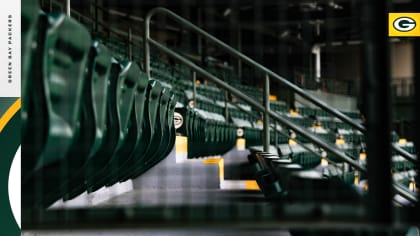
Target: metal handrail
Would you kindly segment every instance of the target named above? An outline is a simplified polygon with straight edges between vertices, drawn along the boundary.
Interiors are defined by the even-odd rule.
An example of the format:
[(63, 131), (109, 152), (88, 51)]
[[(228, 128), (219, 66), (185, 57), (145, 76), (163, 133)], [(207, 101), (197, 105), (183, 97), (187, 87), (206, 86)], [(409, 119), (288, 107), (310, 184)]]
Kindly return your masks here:
[(325, 150), (337, 156), (337, 157), (353, 166), (354, 168), (362, 171), (366, 171), (366, 168), (358, 163), (358, 162), (350, 158), (341, 151), (329, 143), (319, 138), (305, 129), (297, 125), (291, 121), (279, 114), (273, 111), (269, 110), (267, 111), (265, 107), (256, 101), (237, 89), (231, 86), (215, 76), (211, 74), (204, 69), (187, 59), (186, 58), (149, 37), (145, 37), (146, 41), (159, 49), (189, 67), (195, 71), (200, 75), (208, 79), (220, 87), (228, 91), (237, 97), (250, 105), (260, 112), (264, 112), (272, 118), (283, 125), (301, 135), (314, 143)]
[[(286, 79), (278, 75), (262, 65), (216, 38), (193, 24), (180, 16), (165, 8), (159, 7), (150, 10), (146, 18), (145, 25), (146, 26), (145, 31), (145, 37), (150, 38), (150, 34), (149, 27), (151, 18), (157, 13), (163, 13), (171, 17), (182, 25), (189, 28), (203, 37), (213, 42), (234, 56), (235, 56), (246, 62), (252, 66), (256, 68), (285, 85), (296, 93), (310, 101), (316, 105), (327, 111), (331, 113), (341, 120), (349, 124), (358, 130), (363, 132), (365, 131), (365, 127), (359, 123), (353, 120), (347, 116), (336, 109), (330, 107), (329, 105), (309, 94), (304, 90)], [(145, 55), (147, 49), (145, 47)]]
[[(173, 18), (174, 20), (205, 38), (212, 41), (232, 55), (237, 57), (246, 62), (252, 66), (265, 73), (265, 91), (269, 85), (269, 79), (273, 78), (280, 82), (304, 98), (326, 111), (332, 114), (342, 121), (350, 125), (354, 128), (364, 133), (366, 132), (366, 128), (361, 124), (355, 121), (351, 118), (308, 93), (304, 90), (255, 61), (203, 30), (182, 17), (163, 7), (158, 7), (150, 10), (145, 20), (144, 45), (144, 67), (148, 76), (150, 76), (150, 50), (148, 41), (150, 38), (150, 23), (153, 16), (158, 13), (162, 13)], [(399, 149), (392, 145), (393, 150), (410, 162), (417, 163), (416, 155), (408, 153), (401, 149)], [(265, 92), (265, 107), (268, 108), (267, 103), (269, 102), (267, 93), (269, 90)], [(264, 131), (264, 140), (270, 139), (267, 136), (268, 132)], [(264, 146), (268, 150), (267, 144)], [(265, 115), (268, 112), (263, 111)], [(264, 126), (268, 127), (266, 123)]]

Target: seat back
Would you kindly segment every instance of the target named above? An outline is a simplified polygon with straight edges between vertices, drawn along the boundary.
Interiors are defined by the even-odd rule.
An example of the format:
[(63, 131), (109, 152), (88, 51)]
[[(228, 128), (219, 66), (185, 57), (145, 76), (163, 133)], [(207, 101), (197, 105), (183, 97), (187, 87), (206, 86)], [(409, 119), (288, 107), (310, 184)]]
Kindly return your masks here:
[(85, 170), (88, 158), (96, 153), (99, 149), (104, 139), (106, 132), (106, 116), (107, 98), (109, 90), (110, 74), (112, 57), (108, 48), (96, 41), (94, 41), (91, 46), (88, 62), (88, 68), (85, 80), (86, 80), (82, 97), (82, 112), (80, 122), (80, 131), (77, 135), (77, 139), (67, 157), (63, 165), (67, 165), (68, 174), (63, 176), (61, 180), (60, 195), (66, 199), (71, 198), (73, 189), (81, 185), (85, 180)]
[[(48, 122), (47, 107), (43, 83), (44, 71), (39, 68), (43, 68), (44, 59), (44, 50), (46, 34), (49, 25), (48, 22), (48, 17), (43, 13), (41, 11), (37, 17), (35, 43), (36, 47), (32, 48), (33, 52), (23, 50), (22, 53), (23, 60), (22, 75), (22, 131), (22, 156), (29, 156), (32, 158), (25, 158), (22, 162), (22, 182), (25, 182), (30, 177), (46, 143)], [(30, 37), (23, 35), (23, 39)], [(28, 70), (24, 69), (27, 65)], [(24, 8), (21, 9), (25, 12)]]
[(108, 133), (106, 136), (106, 141), (95, 156), (87, 174), (88, 182), (88, 191), (94, 191), (105, 184), (103, 179), (109, 169), (108, 165), (115, 160), (116, 154), (122, 147), (129, 131), (129, 124), (131, 113), (133, 109), (133, 104), (139, 77), (138, 79), (139, 68), (136, 64), (127, 60), (121, 62), (115, 61), (112, 64), (111, 75), (110, 92), (108, 98), (107, 116), (108, 122)]
[(169, 138), (169, 127), (167, 124), (169, 104), (170, 96), (171, 96), (170, 89), (166, 88), (163, 88), (160, 98), (157, 121), (157, 130), (154, 139), (154, 144), (158, 144), (158, 148), (155, 148), (151, 155), (151, 157), (148, 162), (152, 165), (157, 161), (160, 160), (162, 155), (165, 151), (169, 141), (168, 136)]
[(132, 124), (131, 129), (136, 129), (137, 136), (132, 140), (128, 140), (128, 142), (134, 142), (134, 148), (126, 155), (127, 157), (124, 163), (118, 167), (118, 175), (116, 179), (112, 179), (109, 184), (113, 184), (117, 181), (122, 181), (125, 176), (129, 175), (132, 167), (136, 165), (136, 163), (142, 154), (147, 148), (148, 142), (145, 141), (149, 139), (150, 127), (145, 127), (145, 111), (147, 110), (146, 106), (148, 101), (147, 97), (148, 97), (147, 89), (148, 87), (148, 80), (147, 76), (144, 72), (140, 71), (139, 76), (138, 74), (140, 80), (138, 85), (137, 90), (134, 101), (132, 116), (131, 120)]
[(37, 169), (62, 159), (65, 157), (74, 139), (74, 134), (78, 128), (78, 124), (80, 115), (81, 100), (88, 57), (89, 50), (91, 43), (91, 38), (89, 32), (81, 25), (76, 21), (61, 14), (52, 14), (48, 16), (49, 27), (46, 33), (43, 62), (43, 85), (45, 93), (45, 99), (47, 107), (49, 125), (48, 126), (48, 134), (45, 146), (42, 154), (37, 164)]
[(175, 137), (176, 135), (174, 123), (174, 113), (177, 101), (177, 100), (174, 94), (171, 94), (168, 105), (167, 116), (168, 137), (168, 143), (165, 151), (162, 155), (162, 158), (166, 157), (171, 151), (172, 150), (175, 143)]
[[(27, 0), (22, 0), (21, 9), (21, 65), (22, 95), (26, 97), (29, 89), (31, 88), (29, 83), (32, 81), (28, 78), (31, 73), (32, 62), (35, 56), (35, 51), (37, 46), (36, 36), (37, 38), (37, 31), (39, 12), (39, 6), (37, 1)], [(22, 108), (26, 109), (25, 104), (22, 104)]]
[(86, 114), (92, 115), (87, 117), (92, 122), (89, 128), (94, 130), (94, 138), (91, 146), (90, 147), (90, 154), (95, 153), (99, 149), (106, 131), (106, 116), (107, 98), (109, 87), (109, 80), (111, 65), (111, 55), (109, 50), (103, 45), (95, 42), (92, 47), (95, 59), (93, 60), (90, 68), (91, 74), (88, 78), (84, 96), (87, 100), (84, 100), (84, 107)]
[(149, 153), (153, 153), (157, 146), (153, 145), (157, 128), (158, 110), (160, 100), (160, 96), (162, 92), (162, 86), (157, 81), (153, 80), (148, 81), (147, 95), (147, 99), (145, 109), (145, 119), (143, 125), (143, 131), (145, 131), (143, 140), (146, 144), (146, 148), (144, 152), (140, 153), (135, 153), (136, 165), (131, 167), (129, 170), (130, 173), (123, 178), (124, 180), (138, 176), (142, 169), (144, 169), (146, 161), (149, 156)]

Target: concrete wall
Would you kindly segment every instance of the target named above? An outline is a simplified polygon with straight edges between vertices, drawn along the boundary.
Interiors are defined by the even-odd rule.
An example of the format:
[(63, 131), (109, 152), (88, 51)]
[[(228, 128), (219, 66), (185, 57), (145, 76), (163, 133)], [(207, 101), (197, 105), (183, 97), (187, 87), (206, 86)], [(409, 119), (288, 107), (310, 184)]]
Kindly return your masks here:
[[(307, 90), (307, 94), (308, 93), (323, 101), (329, 105), (333, 107), (342, 111), (358, 111), (357, 106), (357, 99), (354, 97), (342, 95), (333, 94), (327, 93), (320, 91), (315, 91)], [(310, 107), (316, 108), (316, 106), (309, 102), (307, 100), (296, 94), (295, 97), (295, 101), (296, 105), (301, 104), (305, 106)]]

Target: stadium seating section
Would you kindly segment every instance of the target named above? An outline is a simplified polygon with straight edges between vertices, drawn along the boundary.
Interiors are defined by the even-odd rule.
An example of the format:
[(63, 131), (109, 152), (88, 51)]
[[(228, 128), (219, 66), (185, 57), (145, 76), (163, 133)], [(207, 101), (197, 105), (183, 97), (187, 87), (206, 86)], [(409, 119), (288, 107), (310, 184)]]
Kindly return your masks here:
[[(197, 158), (223, 154), (235, 147), (237, 138), (246, 139), (246, 148), (250, 149), (249, 163), (255, 167), (255, 178), (266, 197), (307, 201), (358, 201), (364, 190), (364, 176), (334, 156), (324, 152), (304, 138), (278, 124), (272, 124), (270, 144), (276, 149), (273, 153), (262, 153), (262, 116), (248, 105), (230, 96), (213, 84), (201, 78), (195, 87), (197, 92), (194, 103), (192, 72), (182, 65), (170, 63), (158, 52), (152, 51), (151, 60), (151, 78), (147, 77), (141, 67), (143, 62), (140, 55), (134, 56), (134, 61), (126, 60), (123, 52), (126, 44), (91, 35), (84, 26), (60, 13), (42, 13), (34, 1), (26, 1), (22, 6), (22, 88), (23, 98), (22, 111), (24, 124), (23, 135), (22, 190), (23, 206), (47, 207), (59, 199), (71, 199), (86, 191), (90, 192), (119, 182), (138, 177), (165, 158), (173, 149), (176, 135), (188, 136), (188, 158)], [(365, 162), (364, 135), (323, 110), (299, 105), (292, 107), (281, 101), (271, 101), (271, 109), (321, 138), (335, 145), (359, 162)], [(230, 83), (258, 101), (262, 101), (262, 91), (251, 86), (243, 85), (228, 70), (210, 66), (209, 71)], [(408, 187), (414, 175), (413, 164), (394, 154), (392, 169), (395, 180)], [(413, 143), (400, 141), (395, 133), (392, 141), (411, 153), (415, 153)], [(347, 112), (346, 115), (362, 122), (359, 112)], [(174, 126), (174, 114), (179, 114), (182, 120), (178, 126)]]

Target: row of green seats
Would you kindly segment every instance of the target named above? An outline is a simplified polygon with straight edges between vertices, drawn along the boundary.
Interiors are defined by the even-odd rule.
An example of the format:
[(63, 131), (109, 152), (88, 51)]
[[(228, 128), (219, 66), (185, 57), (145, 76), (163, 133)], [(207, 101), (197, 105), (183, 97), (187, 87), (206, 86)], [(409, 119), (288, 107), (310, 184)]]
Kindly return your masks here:
[[(328, 117), (332, 117), (334, 116), (330, 113), (324, 110), (318, 108), (306, 107), (303, 106), (298, 108), (299, 109), (299, 113), (306, 116), (313, 116)], [(354, 119), (359, 119), (361, 118), (361, 114), (358, 112), (344, 112), (342, 113)]]
[(222, 115), (194, 108), (186, 107), (176, 108), (176, 112), (182, 116), (184, 120), (182, 124), (177, 130), (177, 132), (188, 137), (188, 158), (211, 156), (223, 154), (233, 148), (236, 143), (237, 133), (237, 127), (234, 125), (226, 121)]
[(22, 85), (23, 96), (22, 107), (23, 130), (22, 147), (22, 205), (29, 207), (47, 207), (60, 198), (67, 200), (73, 198), (86, 191), (91, 192), (105, 186), (110, 186), (118, 182), (138, 177), (168, 155), (175, 143), (175, 128), (173, 124), (173, 115), (176, 103), (175, 96), (170, 90), (161, 86), (157, 81), (149, 80), (136, 63), (126, 60), (117, 60), (113, 58), (109, 49), (92, 38), (86, 28), (62, 14), (54, 13), (49, 14), (39, 13), (39, 7), (32, 1), (27, 0), (23, 2), (22, 15), (23, 20), (22, 35)]

